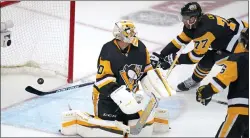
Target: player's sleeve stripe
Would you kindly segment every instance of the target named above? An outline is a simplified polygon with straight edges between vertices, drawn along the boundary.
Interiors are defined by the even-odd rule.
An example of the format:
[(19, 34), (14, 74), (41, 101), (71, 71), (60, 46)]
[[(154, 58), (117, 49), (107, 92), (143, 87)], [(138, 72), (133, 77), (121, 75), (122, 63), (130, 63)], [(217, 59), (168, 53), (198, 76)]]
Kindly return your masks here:
[(215, 81), (224, 89), (227, 87), (224, 83), (217, 78), (215, 77), (213, 77), (214, 82)]
[(144, 72), (144, 73), (154, 68), (151, 66), (153, 65), (149, 64), (145, 67)]
[(186, 44), (190, 42), (192, 39), (189, 37), (183, 32), (179, 35), (178, 35), (177, 39), (179, 37), (182, 41), (183, 39), (183, 43), (187, 43)]
[[(210, 83), (212, 84), (212, 87), (215, 92), (219, 92), (223, 91), (226, 87), (226, 85), (221, 82), (218, 78), (214, 77), (213, 78)], [(217, 89), (214, 89), (215, 88)]]
[(245, 98), (233, 98), (228, 100), (228, 104), (229, 106), (232, 105), (241, 104), (245, 105), (249, 105), (249, 99)]
[(244, 24), (240, 21), (236, 19), (236, 20), (239, 24), (239, 25), (238, 29), (237, 34), (234, 35), (228, 44), (226, 50), (232, 52), (234, 47), (236, 46), (236, 43), (240, 34), (242, 29), (244, 28)]
[(179, 49), (183, 46), (184, 46), (189, 43), (192, 39), (187, 36), (183, 31), (181, 34), (176, 37), (176, 38), (172, 40), (172, 43)]
[(179, 43), (177, 39), (174, 39), (171, 41), (176, 48), (180, 49), (181, 47), (180, 41)]
[(191, 40), (189, 37), (189, 39), (185, 37), (187, 36), (182, 35), (183, 33), (183, 32), (175, 38), (172, 42), (174, 43), (176, 47), (180, 49), (182, 45), (183, 46), (184, 46), (188, 44)]
[(100, 81), (108, 77), (113, 77), (115, 76), (110, 74), (106, 74), (104, 75), (100, 78), (96, 78), (96, 82)]
[(111, 82), (116, 82), (116, 78), (114, 77), (107, 77), (99, 81), (95, 82), (95, 84), (99, 89), (104, 86)]
[(183, 44), (185, 44), (185, 45), (189, 43), (189, 41), (187, 42), (183, 40), (182, 40), (178, 35), (176, 39)]
[(198, 62), (202, 59), (204, 55), (200, 55), (196, 54), (192, 51), (191, 50), (188, 54), (189, 57), (193, 63), (197, 63)]

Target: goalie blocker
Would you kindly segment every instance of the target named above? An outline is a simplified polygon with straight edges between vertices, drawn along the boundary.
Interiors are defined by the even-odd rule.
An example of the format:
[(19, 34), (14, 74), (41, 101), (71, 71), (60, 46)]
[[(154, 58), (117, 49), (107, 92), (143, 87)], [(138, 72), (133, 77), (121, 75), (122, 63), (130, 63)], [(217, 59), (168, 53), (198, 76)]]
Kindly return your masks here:
[[(117, 127), (115, 121), (103, 120), (95, 116), (76, 110), (68, 111), (62, 113), (62, 118), (61, 133), (64, 135), (79, 135), (83, 137), (120, 137), (124, 135), (123, 130)], [(141, 84), (143, 88), (144, 96), (148, 95), (149, 96), (151, 95), (151, 91), (159, 99), (168, 97), (177, 93), (169, 86), (167, 82), (162, 76), (160, 69), (155, 69), (147, 72), (147, 75), (141, 80)], [(147, 137), (152, 136), (153, 131), (157, 133), (163, 133), (169, 131), (169, 126), (168, 113), (166, 109), (161, 109), (157, 108), (152, 111), (146, 122), (147, 122), (142, 130), (138, 135), (134, 135), (128, 134), (129, 137), (133, 136), (138, 137)], [(144, 109), (148, 102), (144, 99), (140, 104), (136, 103), (133, 97), (132, 93), (124, 91), (124, 86), (122, 86), (112, 93), (112, 98), (125, 114), (132, 114), (137, 111), (141, 116)], [(128, 120), (128, 124), (124, 125), (132, 126), (136, 124), (139, 119)]]

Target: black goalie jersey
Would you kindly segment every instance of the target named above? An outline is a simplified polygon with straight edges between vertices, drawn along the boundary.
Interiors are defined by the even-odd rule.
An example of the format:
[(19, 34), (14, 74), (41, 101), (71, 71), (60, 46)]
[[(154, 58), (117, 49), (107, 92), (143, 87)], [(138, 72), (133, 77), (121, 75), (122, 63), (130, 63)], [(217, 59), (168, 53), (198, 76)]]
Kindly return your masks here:
[(102, 48), (101, 52), (99, 56), (98, 63), (97, 67), (98, 69), (96, 77), (96, 82), (93, 89), (93, 101), (95, 104), (98, 99), (107, 100), (112, 100), (109, 96), (113, 91), (122, 85), (126, 85), (129, 91), (134, 91), (138, 90), (138, 82), (145, 74), (148, 70), (152, 69), (150, 62), (150, 56), (144, 44), (139, 40), (138, 47), (133, 46), (132, 44), (123, 50), (120, 49), (117, 43), (118, 40), (114, 39), (113, 40), (105, 44)]

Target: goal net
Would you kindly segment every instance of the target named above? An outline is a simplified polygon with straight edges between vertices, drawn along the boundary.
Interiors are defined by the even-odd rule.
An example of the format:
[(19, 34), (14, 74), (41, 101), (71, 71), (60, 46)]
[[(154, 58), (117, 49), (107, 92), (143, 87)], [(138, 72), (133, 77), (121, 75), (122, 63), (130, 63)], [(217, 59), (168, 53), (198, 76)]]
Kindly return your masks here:
[[(10, 46), (1, 46), (1, 74), (20, 73), (26, 73), (37, 76), (51, 76), (55, 75), (60, 76), (68, 80), (68, 82), (72, 82), (73, 78), (73, 57), (74, 35), (74, 24), (75, 2), (65, 1), (22, 1), (18, 2), (8, 1), (1, 1), (1, 24), (9, 21), (9, 20), (13, 22), (13, 27), (6, 29), (11, 32), (10, 38), (11, 42)], [(1, 28), (1, 35), (5, 35), (2, 32), (6, 31)]]

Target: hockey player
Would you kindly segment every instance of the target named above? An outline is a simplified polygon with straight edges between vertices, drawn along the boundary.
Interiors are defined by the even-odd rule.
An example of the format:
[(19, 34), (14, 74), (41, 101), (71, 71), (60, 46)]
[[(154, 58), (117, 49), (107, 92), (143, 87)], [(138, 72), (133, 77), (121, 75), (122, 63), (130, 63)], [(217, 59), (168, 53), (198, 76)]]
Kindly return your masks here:
[[(124, 134), (122, 130), (116, 127), (115, 121), (121, 122), (125, 125), (133, 126), (137, 122), (143, 112), (145, 105), (143, 100), (144, 95), (143, 91), (139, 91), (139, 80), (146, 94), (154, 93), (159, 99), (174, 92), (167, 92), (165, 87), (166, 83), (161, 74), (152, 68), (149, 53), (144, 44), (138, 39), (136, 29), (133, 21), (123, 20), (116, 23), (113, 31), (114, 39), (108, 42), (103, 46), (98, 59), (96, 81), (93, 87), (93, 92), (92, 97), (94, 108), (94, 116), (76, 111), (72, 112), (72, 111), (64, 113), (63, 116), (62, 133), (66, 135), (73, 135), (77, 134), (88, 137), (93, 136), (110, 137), (116, 136), (120, 137)], [(165, 132), (169, 129), (167, 111), (163, 109), (156, 109), (149, 117), (145, 126), (138, 136), (151, 136), (154, 129), (158, 131)], [(157, 88), (148, 92), (148, 88)], [(76, 123), (70, 123), (73, 119)]]
[(211, 14), (203, 14), (200, 5), (196, 2), (189, 2), (181, 8), (181, 13), (182, 21), (184, 25), (182, 33), (180, 34), (167, 45), (159, 54), (153, 53), (151, 57), (152, 65), (156, 66), (158, 65), (164, 69), (168, 69), (172, 63), (176, 55), (176, 53), (182, 46), (186, 45), (192, 41), (194, 42), (194, 49), (187, 53), (180, 56), (178, 60), (178, 64), (193, 64), (198, 63), (194, 71), (192, 76), (177, 86), (177, 91), (186, 91), (192, 88), (197, 87), (202, 80), (209, 72), (212, 68), (215, 63), (226, 56), (231, 53), (236, 53), (245, 52), (245, 50), (241, 44), (237, 40), (239, 36), (242, 29), (248, 27), (248, 23), (232, 18), (227, 20), (219, 16)]
[[(249, 60), (249, 55), (247, 51), (243, 53), (233, 54), (229, 56), (229, 57), (226, 61), (222, 62), (223, 68), (220, 73), (218, 73), (216, 77), (213, 77), (212, 81), (207, 85), (200, 86), (197, 91), (196, 96), (196, 100), (206, 106), (211, 100), (213, 95), (224, 90), (229, 85), (228, 97), (227, 95), (228, 101), (228, 108), (227, 115), (225, 120), (220, 127), (215, 137), (239, 138), (243, 137), (244, 138), (248, 138), (249, 118)], [(249, 42), (248, 44), (249, 37), (249, 33), (248, 28), (244, 28), (241, 35), (241, 42), (243, 42), (247, 50), (249, 49)]]

